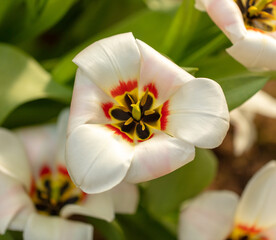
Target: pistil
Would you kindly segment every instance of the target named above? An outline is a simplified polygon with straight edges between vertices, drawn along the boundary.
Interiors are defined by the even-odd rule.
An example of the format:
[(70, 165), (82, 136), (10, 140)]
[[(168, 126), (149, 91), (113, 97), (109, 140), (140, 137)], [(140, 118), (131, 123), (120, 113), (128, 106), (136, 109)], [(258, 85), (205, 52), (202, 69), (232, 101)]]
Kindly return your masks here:
[(140, 121), (142, 115), (140, 107), (140, 101), (139, 101), (135, 104), (131, 104), (132, 110), (132, 116), (135, 120)]

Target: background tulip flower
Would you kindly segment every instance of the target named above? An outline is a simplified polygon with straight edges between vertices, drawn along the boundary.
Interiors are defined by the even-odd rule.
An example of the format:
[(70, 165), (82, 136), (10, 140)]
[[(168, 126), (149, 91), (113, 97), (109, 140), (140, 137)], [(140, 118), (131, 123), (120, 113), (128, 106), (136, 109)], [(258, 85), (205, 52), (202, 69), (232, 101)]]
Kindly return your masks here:
[(133, 213), (136, 209), (138, 198), (138, 192), (135, 186), (127, 183), (123, 183), (110, 191), (99, 194), (92, 195), (88, 195), (84, 193), (73, 184), (67, 172), (64, 161), (65, 139), (68, 116), (68, 111), (65, 111), (60, 117), (58, 125), (48, 125), (18, 129), (16, 134), (5, 129), (0, 128), (0, 234), (4, 234), (7, 229), (23, 231), (23, 238), (26, 240), (39, 239), (43, 240), (76, 239), (84, 239), (91, 240), (93, 227), (89, 224), (65, 219), (75, 214), (89, 216), (110, 221), (114, 218), (114, 212), (125, 213)]
[(206, 10), (209, 15), (212, 19), (230, 40), (234, 45), (226, 50), (234, 58), (246, 67), (269, 70), (276, 70), (276, 24), (275, 20), (276, 14), (276, 0), (257, 0), (253, 1), (249, 0), (196, 0), (196, 7), (201, 10)]
[(255, 141), (257, 136), (256, 129), (254, 123), (254, 118), (256, 114), (259, 114), (267, 117), (276, 118), (276, 100), (264, 91), (260, 91), (251, 98), (239, 107), (235, 109), (230, 112), (230, 117), (231, 123), (235, 128), (234, 136), (233, 141), (234, 149), (234, 153), (238, 156), (242, 154), (246, 151), (250, 149)]
[(252, 240), (272, 240), (276, 239), (276, 214), (275, 216), (276, 206), (275, 204), (276, 198), (275, 186), (276, 182), (276, 162), (272, 161), (267, 164), (254, 175), (247, 185), (239, 201), (238, 197), (235, 193), (228, 191), (214, 191), (204, 193), (189, 204), (185, 206), (180, 216), (179, 235), (179, 240), (239, 240), (243, 239)]
[(220, 86), (212, 80), (203, 78), (195, 78), (143, 42), (134, 38), (131, 33), (126, 33), (107, 38), (94, 43), (77, 55), (73, 60), (78, 66), (70, 112), (66, 153), (67, 167), (73, 182), (84, 191), (90, 193), (96, 193), (105, 191), (115, 186), (123, 180), (136, 183), (153, 179), (171, 172), (192, 160), (195, 153), (194, 147), (211, 148), (218, 146), (224, 138), (229, 126), (229, 115), (225, 98)]

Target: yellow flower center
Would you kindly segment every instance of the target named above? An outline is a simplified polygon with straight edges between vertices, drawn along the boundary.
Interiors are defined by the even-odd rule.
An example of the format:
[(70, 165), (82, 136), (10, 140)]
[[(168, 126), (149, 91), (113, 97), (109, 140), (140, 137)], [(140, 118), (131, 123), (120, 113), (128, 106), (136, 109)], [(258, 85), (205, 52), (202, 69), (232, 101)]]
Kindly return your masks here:
[(114, 106), (110, 108), (109, 113), (114, 122), (112, 125), (128, 136), (130, 139), (145, 140), (149, 139), (152, 135), (152, 128), (160, 129), (160, 122), (162, 105), (158, 107), (153, 109), (153, 104), (156, 98), (147, 88), (143, 95), (139, 100), (138, 97), (138, 89), (136, 88), (131, 91), (123, 94), (115, 98), (119, 104)]
[(75, 187), (70, 178), (65, 168), (59, 168), (57, 174), (53, 174), (48, 166), (44, 166), (41, 170), (40, 178), (34, 183), (30, 194), (38, 212), (44, 215), (54, 215), (59, 216), (61, 208), (68, 204), (75, 204), (81, 201), (85, 196), (83, 192), (79, 189)]
[(268, 240), (268, 239), (260, 235), (261, 230), (253, 227), (248, 227), (244, 225), (237, 225), (234, 229), (230, 236), (225, 240)]
[(250, 29), (251, 28), (258, 30), (269, 32), (272, 32), (276, 30), (276, 1), (274, 0), (234, 0), (237, 4), (241, 10), (246, 27)]

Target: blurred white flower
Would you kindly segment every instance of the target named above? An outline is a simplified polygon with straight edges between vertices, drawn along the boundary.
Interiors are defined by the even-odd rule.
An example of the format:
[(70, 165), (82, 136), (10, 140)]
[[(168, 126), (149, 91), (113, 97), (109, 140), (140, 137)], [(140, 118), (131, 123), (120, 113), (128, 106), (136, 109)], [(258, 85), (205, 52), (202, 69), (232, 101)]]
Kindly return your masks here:
[(230, 121), (232, 125), (233, 123), (234, 129), (234, 138), (233, 136), (234, 153), (236, 156), (240, 156), (246, 151), (250, 149), (255, 141), (257, 135), (254, 123), (254, 118), (257, 113), (266, 117), (276, 118), (276, 100), (271, 96), (263, 91), (259, 91), (251, 98), (239, 107), (235, 109), (230, 112)]
[(182, 240), (276, 240), (276, 191), (276, 162), (272, 161), (267, 164), (254, 175), (247, 185), (240, 199), (240, 201), (235, 193), (228, 191), (211, 191), (202, 194), (189, 204), (185, 206), (180, 215), (179, 232), (179, 239)]
[(209, 79), (201, 78), (195, 78), (143, 42), (134, 38), (130, 32), (106, 38), (94, 43), (77, 55), (73, 61), (78, 65), (70, 113), (66, 151), (66, 161), (69, 173), (74, 183), (84, 191), (90, 193), (98, 193), (114, 187), (124, 179), (129, 182), (140, 182), (150, 180), (169, 173), (189, 162), (194, 158), (195, 151), (194, 147), (211, 148), (218, 146), (224, 138), (229, 126), (229, 115), (225, 98), (221, 88), (217, 83)]
[(276, 70), (276, 1), (274, 0), (196, 0), (196, 7), (200, 10), (205, 10), (212, 19), (230, 40), (233, 44), (233, 46), (227, 49), (227, 52), (240, 63), (249, 68), (255, 68), (263, 70)]
[(123, 183), (110, 191), (99, 194), (89, 195), (84, 193), (73, 184), (66, 170), (64, 157), (66, 132), (69, 111), (64, 111), (59, 119), (58, 125), (48, 125), (31, 127), (19, 129), (15, 133), (0, 127), (0, 234), (4, 234), (7, 229), (19, 231), (23, 231), (23, 238), (26, 240), (48, 240), (73, 239), (92, 240), (93, 227), (89, 224), (65, 219), (75, 214), (89, 216), (109, 221), (113, 220), (115, 212), (124, 213), (133, 213), (136, 209), (138, 201), (138, 191), (135, 186), (127, 183)]

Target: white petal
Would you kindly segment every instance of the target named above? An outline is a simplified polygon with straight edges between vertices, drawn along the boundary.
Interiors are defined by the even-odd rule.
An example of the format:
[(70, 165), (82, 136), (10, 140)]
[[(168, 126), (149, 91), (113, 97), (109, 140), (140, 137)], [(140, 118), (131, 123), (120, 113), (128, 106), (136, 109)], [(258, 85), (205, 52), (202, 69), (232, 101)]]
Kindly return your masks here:
[(249, 227), (254, 227), (263, 229), (276, 225), (276, 214), (275, 216), (276, 208), (276, 190), (276, 161), (271, 161), (258, 171), (252, 178), (247, 185), (243, 193), (237, 210), (235, 222), (239, 224), (245, 225)]
[(116, 213), (125, 214), (131, 214), (135, 213), (138, 205), (139, 199), (139, 193), (138, 188), (136, 185), (125, 182), (121, 182), (121, 183), (112, 189), (110, 191), (114, 206), (115, 211)]
[(67, 167), (70, 175), (75, 184), (81, 188), (84, 192), (91, 193), (99, 193), (110, 189), (120, 183), (126, 175), (133, 157), (133, 147), (126, 141), (122, 137), (117, 135), (106, 127), (98, 125), (83, 125), (74, 130), (68, 137), (66, 149), (66, 157)]
[(56, 164), (59, 165), (65, 166), (65, 148), (67, 132), (68, 123), (69, 113), (69, 108), (66, 108), (60, 113), (58, 118), (56, 130), (56, 139), (57, 137), (56, 144), (56, 152), (55, 150), (56, 157), (55, 155)]
[(112, 221), (114, 218), (114, 207), (112, 199), (109, 192), (103, 192), (105, 193), (95, 194), (90, 194), (86, 196), (86, 198), (80, 205), (72, 204), (64, 206), (61, 211), (61, 216), (65, 218), (66, 218), (74, 214), (89, 216), (101, 219), (108, 221)]
[(276, 225), (272, 227), (264, 230), (260, 235), (262, 237), (264, 238), (262, 239), (272, 240), (276, 240)]
[[(32, 204), (27, 194), (23, 188), (23, 186), (15, 179), (0, 172), (0, 227), (0, 234), (4, 234), (12, 220), (22, 209), (32, 207)], [(23, 227), (21, 224), (20, 228), (23, 229)]]
[(265, 92), (263, 91), (259, 91), (252, 97), (238, 108), (245, 112), (249, 112), (255, 114), (260, 114), (267, 117), (276, 118), (276, 100), (271, 96)]
[(94, 43), (85, 49), (76, 56), (72, 61), (78, 65), (79, 69), (80, 68), (86, 73), (90, 80), (94, 82), (94, 83), (108, 94), (114, 96), (111, 91), (120, 86), (120, 82), (125, 83), (129, 81), (139, 81), (140, 60), (140, 56), (138, 48), (135, 40), (132, 33), (125, 33), (106, 38), (101, 40)]
[(244, 38), (236, 42), (235, 42), (233, 46), (227, 49), (228, 53), (239, 62), (248, 68), (266, 70), (276, 70), (276, 40), (269, 36), (259, 32), (253, 31), (248, 31)]
[(23, 231), (23, 230), (25, 227), (27, 221), (30, 215), (36, 211), (35, 206), (34, 208), (33, 201), (32, 203), (30, 199), (27, 204), (28, 205), (24, 205), (24, 209), (23, 207), (15, 216), (10, 223), (8, 228), (9, 230), (18, 231)]
[(25, 152), (24, 147), (18, 138), (15, 134), (3, 128), (0, 128), (0, 171), (17, 179), (28, 189), (30, 188), (31, 180), (31, 175), (30, 166)]
[(241, 39), (245, 36), (247, 31), (245, 27), (241, 11), (235, 1), (223, 0), (196, 0), (196, 7), (201, 10), (206, 10), (209, 15), (212, 19), (233, 43)]
[(29, 217), (25, 229), (23, 233), (23, 238), (27, 240), (73, 240), (77, 239), (86, 240), (92, 240), (92, 235), (93, 229), (91, 225), (83, 223), (72, 221), (67, 220), (57, 217), (52, 217), (34, 214)]
[(89, 123), (107, 123), (111, 121), (105, 114), (104, 110), (104, 106), (109, 104), (113, 104), (114, 100), (105, 93), (100, 88), (96, 86), (94, 82), (90, 80), (88, 76), (80, 69), (78, 69), (76, 75), (70, 111), (70, 116), (69, 120), (68, 133), (77, 127), (82, 124)]
[(230, 116), (231, 122), (234, 126), (234, 132), (233, 141), (234, 153), (237, 157), (238, 156), (242, 155), (243, 153), (251, 148), (256, 139), (256, 131), (255, 126), (253, 120), (253, 116), (255, 115), (244, 113), (241, 109), (237, 108), (230, 112)]
[(149, 180), (160, 177), (173, 171), (191, 161), (194, 157), (195, 151), (194, 146), (186, 142), (163, 133), (159, 132), (154, 134), (152, 138), (146, 141), (142, 142), (135, 146), (134, 158), (131, 165), (126, 177), (126, 181), (136, 183)]
[(16, 132), (19, 137), (24, 145), (32, 170), (32, 174), (36, 180), (38, 178), (42, 167), (47, 166), (54, 169), (56, 158), (57, 135), (56, 130), (56, 125), (41, 125), (43, 126), (38, 126), (22, 128), (16, 130)]
[(181, 86), (186, 82), (195, 78), (168, 59), (140, 40), (136, 40), (140, 51), (142, 60), (141, 65), (140, 79), (139, 86), (140, 92), (146, 91), (147, 86), (151, 92), (151, 87), (155, 88), (153, 92), (156, 98), (155, 106), (158, 106), (162, 104)]
[(217, 83), (209, 79), (199, 78), (188, 82), (177, 91), (169, 100), (169, 110), (167, 126), (165, 130), (168, 134), (181, 139), (202, 148), (212, 148), (220, 145), (226, 134), (229, 127), (229, 114), (225, 98), (221, 88)]
[(179, 240), (219, 240), (226, 239), (230, 232), (233, 226), (233, 222), (235, 210), (238, 202), (238, 196), (232, 192), (227, 191), (208, 192), (204, 193), (198, 197), (193, 201), (182, 211), (180, 216), (179, 233)]

